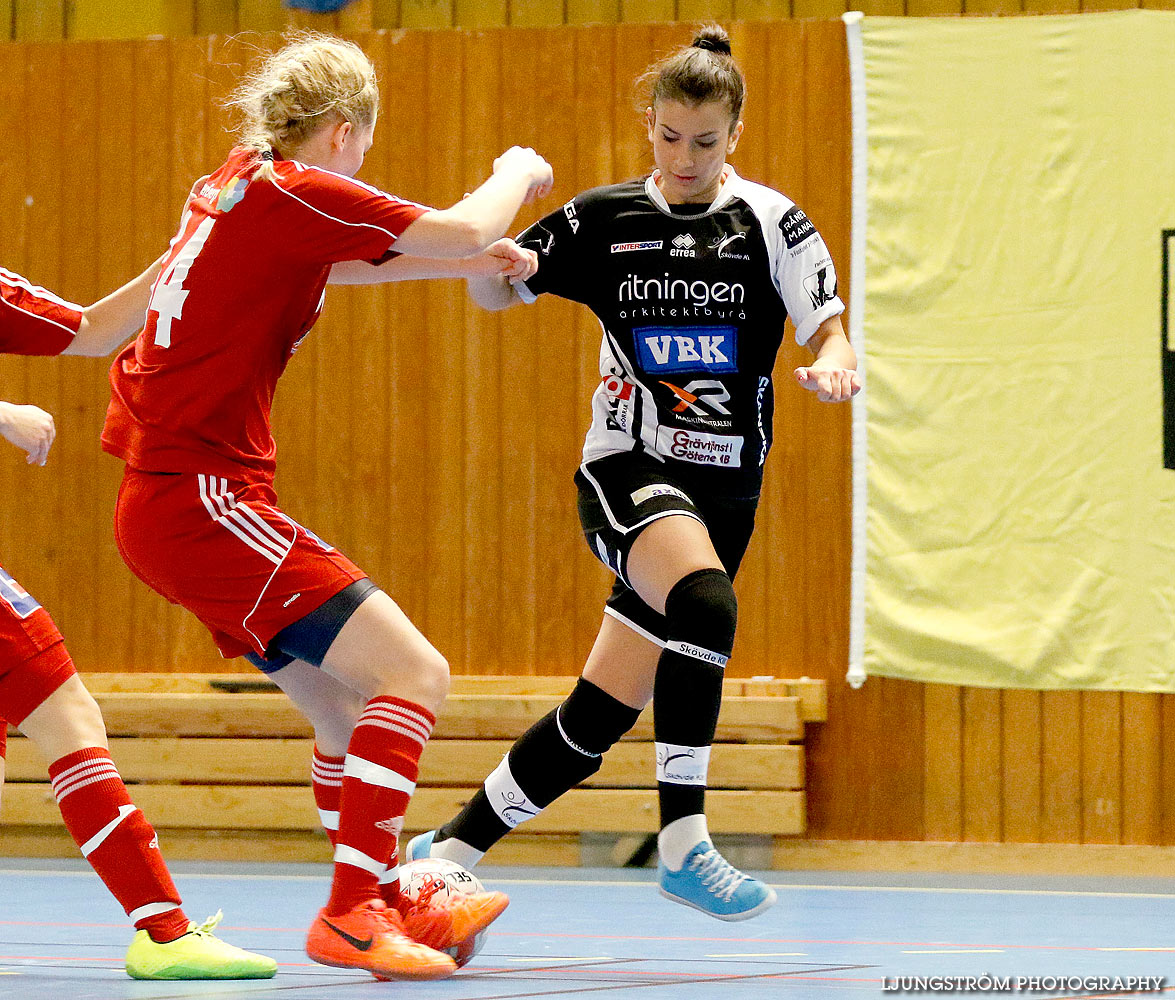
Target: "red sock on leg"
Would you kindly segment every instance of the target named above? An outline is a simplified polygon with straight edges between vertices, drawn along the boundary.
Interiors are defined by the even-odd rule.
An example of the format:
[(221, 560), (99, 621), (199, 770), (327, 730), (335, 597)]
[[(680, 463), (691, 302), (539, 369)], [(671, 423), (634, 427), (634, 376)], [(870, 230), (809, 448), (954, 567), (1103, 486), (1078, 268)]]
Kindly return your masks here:
[(49, 769), (52, 785), (65, 824), (83, 854), (138, 928), (146, 930), (155, 941), (172, 941), (188, 931), (188, 919), (180, 907), (181, 900), (158, 848), (157, 834), (132, 801), (107, 749), (96, 747), (77, 751), (54, 762)]
[(337, 843), (341, 791), (342, 789), (344, 758), (323, 755), (315, 744), (312, 757), (312, 785), (314, 798), (323, 827), (333, 846)]
[(415, 787), (420, 755), (435, 723), (435, 716), (419, 705), (389, 696), (378, 696), (370, 701), (355, 726), (344, 763), (338, 837), (336, 841), (334, 879), (325, 913), (338, 916), (381, 894), (379, 880), (387, 870), (387, 860), (394, 856), (408, 801)]

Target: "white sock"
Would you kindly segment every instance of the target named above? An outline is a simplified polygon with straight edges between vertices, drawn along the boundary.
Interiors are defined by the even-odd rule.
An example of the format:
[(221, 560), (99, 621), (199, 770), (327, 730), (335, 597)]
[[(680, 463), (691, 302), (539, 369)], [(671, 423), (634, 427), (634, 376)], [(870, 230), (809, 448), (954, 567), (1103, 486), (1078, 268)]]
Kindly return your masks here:
[(453, 837), (442, 841), (434, 840), (430, 848), (429, 857), (445, 859), (452, 861), (471, 871), (483, 857), (485, 852), (476, 849), (457, 838)]
[(710, 842), (705, 814), (694, 814), (675, 820), (662, 829), (658, 835), (658, 847), (660, 858), (671, 871), (680, 871), (689, 852), (701, 841)]

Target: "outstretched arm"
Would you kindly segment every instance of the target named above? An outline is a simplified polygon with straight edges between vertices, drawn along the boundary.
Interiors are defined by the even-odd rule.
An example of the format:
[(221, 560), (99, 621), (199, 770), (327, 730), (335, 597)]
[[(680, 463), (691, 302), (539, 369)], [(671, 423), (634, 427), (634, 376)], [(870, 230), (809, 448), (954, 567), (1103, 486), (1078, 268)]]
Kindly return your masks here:
[(504, 281), (512, 277), (522, 279), (532, 276), (537, 269), (537, 253), (519, 247), (512, 239), (504, 238), (494, 243), (481, 254), (464, 258), (437, 258), (398, 256), (377, 266), (364, 261), (349, 261), (333, 265), (328, 283), (337, 285), (346, 284), (357, 285), (440, 278), (467, 278), (471, 280), (499, 275)]
[(426, 212), (409, 225), (396, 240), (395, 249), (404, 254), (428, 257), (466, 257), (480, 252), (504, 235), (521, 206), (546, 195), (554, 184), (550, 165), (531, 148), (512, 147), (494, 161), (492, 176), (462, 200), (448, 209)]
[(856, 369), (857, 362), (855, 352), (844, 332), (839, 315), (825, 320), (808, 341), (807, 346), (816, 356), (812, 365), (795, 369), (796, 378), (802, 387), (817, 394), (819, 400), (825, 402), (839, 402), (846, 401), (859, 392), (862, 384)]
[(71, 344), (61, 352), (65, 355), (100, 356), (107, 355), (142, 328), (152, 288), (163, 258), (160, 257), (138, 276), (114, 292), (84, 309), (81, 325)]

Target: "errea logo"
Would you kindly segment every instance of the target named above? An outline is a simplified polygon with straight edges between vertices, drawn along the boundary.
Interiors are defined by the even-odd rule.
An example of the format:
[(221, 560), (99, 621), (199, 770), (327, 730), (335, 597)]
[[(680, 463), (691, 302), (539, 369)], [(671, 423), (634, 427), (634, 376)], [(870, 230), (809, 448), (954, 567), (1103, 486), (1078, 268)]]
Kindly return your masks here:
[(670, 256), (681, 257), (696, 257), (696, 252), (693, 248), (697, 242), (691, 233), (685, 233), (677, 235), (672, 241), (673, 247), (670, 251)]

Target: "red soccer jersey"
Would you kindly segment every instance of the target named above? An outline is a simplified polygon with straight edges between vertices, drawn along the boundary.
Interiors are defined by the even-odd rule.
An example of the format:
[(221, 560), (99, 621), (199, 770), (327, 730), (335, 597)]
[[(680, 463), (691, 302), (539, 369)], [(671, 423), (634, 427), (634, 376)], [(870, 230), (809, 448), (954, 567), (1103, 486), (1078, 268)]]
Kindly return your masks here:
[(275, 161), (275, 181), (253, 180), (256, 164), (250, 151), (238, 147), (208, 181), (185, 214), (152, 292), (144, 330), (116, 359), (109, 374), (113, 393), (102, 436), (103, 448), (141, 471), (202, 473), (241, 482), (271, 482), (276, 465), (269, 413), (276, 384), (290, 357), (319, 316), (331, 264), (349, 260), (381, 261), (392, 255), (392, 243), (428, 208), (386, 194), (351, 178), (293, 161)]
[(70, 345), (80, 326), (82, 318), (82, 307), (62, 299), (43, 288), (33, 285), (21, 276), (0, 267), (0, 353), (31, 355), (57, 355)]

